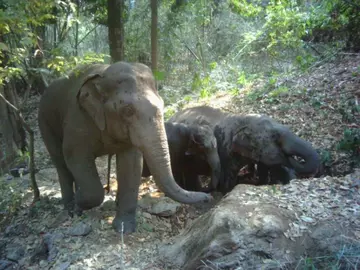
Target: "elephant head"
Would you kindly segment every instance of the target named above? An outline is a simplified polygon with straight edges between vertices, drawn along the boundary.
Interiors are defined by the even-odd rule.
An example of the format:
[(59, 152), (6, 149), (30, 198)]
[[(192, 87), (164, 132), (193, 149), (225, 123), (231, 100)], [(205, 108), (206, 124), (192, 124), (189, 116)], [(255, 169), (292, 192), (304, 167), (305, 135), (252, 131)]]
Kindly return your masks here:
[[(234, 132), (231, 143), (231, 150), (240, 154), (245, 157), (257, 162), (260, 162), (268, 166), (281, 165), (289, 168), (293, 168), (297, 174), (310, 176), (316, 173), (320, 165), (320, 159), (315, 149), (307, 142), (300, 138), (290, 131), (287, 127), (276, 122), (269, 117), (258, 115), (247, 115), (243, 116), (233, 116), (228, 118), (228, 124)], [(297, 160), (296, 157), (303, 160)]]
[(84, 76), (77, 95), (77, 99), (82, 109), (90, 116), (100, 132), (110, 138), (112, 146), (124, 148), (127, 145), (134, 145), (142, 152), (151, 173), (160, 189), (168, 196), (173, 199), (182, 203), (196, 203), (202, 201), (208, 201), (212, 198), (205, 193), (195, 192), (188, 192), (177, 185), (173, 177), (171, 169), (167, 138), (164, 125), (163, 116), (163, 110), (164, 104), (155, 87), (155, 81), (151, 71), (148, 67), (142, 64), (130, 64), (123, 62), (118, 62), (111, 65), (98, 65), (86, 72), (91, 75)]
[(190, 136), (188, 148), (185, 154), (188, 155), (193, 155), (201, 157), (206, 161), (211, 169), (211, 182), (212, 188), (216, 189), (217, 185), (218, 185), (221, 172), (221, 165), (217, 149), (217, 141), (214, 135), (213, 129), (208, 125), (203, 125), (197, 126), (193, 125), (189, 127), (189, 131)]

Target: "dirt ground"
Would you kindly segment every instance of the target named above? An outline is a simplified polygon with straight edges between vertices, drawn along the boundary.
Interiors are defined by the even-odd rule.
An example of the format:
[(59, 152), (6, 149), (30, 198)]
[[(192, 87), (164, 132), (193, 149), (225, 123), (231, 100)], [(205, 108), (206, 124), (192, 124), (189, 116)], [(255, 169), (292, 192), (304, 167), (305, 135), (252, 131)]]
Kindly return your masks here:
[[(170, 269), (160, 261), (162, 255), (158, 253), (158, 247), (164, 242), (171, 242), (171, 238), (179, 233), (205, 210), (185, 205), (179, 206), (175, 214), (169, 217), (161, 217), (147, 213), (139, 208), (137, 217), (138, 221), (137, 232), (125, 237), (113, 231), (111, 221), (115, 215), (114, 204), (116, 187), (114, 158), (112, 164), (112, 189), (102, 206), (85, 212), (82, 216), (71, 219), (63, 212), (57, 175), (38, 131), (36, 115), (39, 97), (34, 95), (29, 101), (29, 105), (24, 113), (25, 118), (35, 131), (35, 154), (36, 166), (39, 170), (37, 178), (43, 200), (31, 206), (32, 194), (29, 188), (29, 175), (10, 179), (6, 174), (2, 180), (9, 184), (15, 193), (21, 194), (22, 205), (15, 215), (7, 220), (0, 235), (0, 269), (6, 269), (6, 263), (17, 269)], [(187, 106), (193, 106), (204, 103), (234, 113), (259, 113), (266, 114), (287, 125), (298, 135), (310, 141), (323, 157), (329, 155), (332, 159), (324, 161), (324, 173), (331, 175), (346, 175), (360, 165), (350, 157), (348, 153), (338, 152), (336, 147), (346, 128), (359, 127), (360, 123), (359, 112), (353, 111), (343, 105), (356, 103), (360, 97), (360, 77), (359, 73), (360, 56), (343, 57), (343, 58), (313, 69), (310, 73), (295, 77), (290, 76), (278, 81), (279, 86), (285, 86), (290, 89), (287, 93), (272, 97), (270, 92), (264, 92), (249, 99), (249, 90), (263, 88), (264, 82), (248, 86), (236, 96), (225, 93), (220, 93), (210, 99), (193, 102)], [(161, 194), (151, 179), (143, 179), (139, 194), (140, 198), (149, 193), (154, 197), (159, 197)], [(101, 157), (96, 161), (100, 177), (104, 185), (106, 184), (107, 164), (107, 157)], [(351, 116), (343, 117), (347, 112)]]

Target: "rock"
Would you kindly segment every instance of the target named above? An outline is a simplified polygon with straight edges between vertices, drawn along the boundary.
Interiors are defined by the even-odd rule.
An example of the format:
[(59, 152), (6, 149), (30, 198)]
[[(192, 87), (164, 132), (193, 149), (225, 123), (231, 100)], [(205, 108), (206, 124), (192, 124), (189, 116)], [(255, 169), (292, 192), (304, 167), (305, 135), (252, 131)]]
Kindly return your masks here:
[(38, 262), (43, 260), (52, 261), (55, 259), (58, 253), (58, 249), (55, 244), (57, 242), (61, 240), (64, 236), (62, 233), (58, 232), (53, 234), (48, 233), (44, 235), (42, 240), (38, 247), (35, 250), (30, 259), (31, 263), (33, 263)]
[(0, 258), (0, 270), (4, 270), (17, 269), (16, 264), (13, 262), (5, 260), (1, 260)]
[(67, 261), (67, 262), (62, 263), (54, 269), (58, 270), (64, 270), (68, 269), (71, 263), (72, 262)]
[[(277, 207), (274, 197), (264, 195), (264, 188), (245, 185), (238, 185), (211, 210), (198, 218), (179, 235), (171, 240), (171, 244), (163, 244), (159, 250), (164, 262), (175, 268), (185, 269), (234, 269), (238, 267), (242, 269), (258, 269), (261, 264), (261, 269), (295, 269), (297, 264), (307, 253), (314, 257), (330, 253), (335, 255), (343, 246), (344, 238), (355, 239), (350, 228), (346, 230), (339, 223), (339, 228), (330, 228), (323, 230), (324, 224), (308, 224), (309, 227), (297, 225), (301, 214), (289, 209)], [(310, 228), (305, 232), (298, 232)], [(329, 229), (334, 233), (328, 233)], [(338, 239), (333, 238), (338, 235)]]
[(152, 197), (148, 195), (145, 195), (138, 203), (141, 208), (148, 213), (164, 217), (168, 217), (174, 215), (180, 207), (181, 205), (180, 203), (176, 202), (171, 199), (167, 197), (162, 197), (158, 198)]
[(40, 268), (45, 268), (48, 264), (49, 263), (45, 260), (41, 260), (39, 263)]
[(91, 231), (92, 230), (91, 225), (87, 224), (83, 222), (80, 222), (73, 227), (68, 230), (68, 234), (72, 236), (83, 236), (88, 235)]
[(116, 204), (114, 200), (108, 199), (110, 200), (105, 201), (101, 206), (101, 209), (105, 211), (115, 211), (116, 209)]
[(55, 228), (59, 226), (70, 218), (68, 211), (69, 210), (63, 210), (49, 223), (48, 227), (51, 228)]
[(29, 232), (27, 225), (23, 223), (19, 223), (21, 224), (12, 225), (8, 226), (5, 230), (5, 235), (8, 237), (23, 235), (27, 235)]
[(160, 202), (154, 204), (152, 208), (150, 213), (160, 216), (165, 217), (171, 216), (175, 214), (181, 205), (180, 203), (174, 201), (167, 197), (163, 197), (163, 199), (159, 201)]
[(7, 253), (6, 257), (8, 260), (17, 262), (18, 261), (25, 255), (25, 249), (17, 244), (10, 244), (12, 245), (8, 245), (6, 249)]

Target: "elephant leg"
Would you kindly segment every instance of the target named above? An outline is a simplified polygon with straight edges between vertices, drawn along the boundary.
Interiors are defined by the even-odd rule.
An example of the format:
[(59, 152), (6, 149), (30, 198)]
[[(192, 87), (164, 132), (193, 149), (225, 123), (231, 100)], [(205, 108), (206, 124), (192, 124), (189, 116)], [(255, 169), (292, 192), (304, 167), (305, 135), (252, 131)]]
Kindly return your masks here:
[(50, 155), (52, 161), (56, 168), (58, 174), (61, 191), (62, 199), (64, 206), (65, 210), (68, 210), (70, 216), (73, 216), (74, 206), (74, 189), (73, 191), (74, 178), (72, 174), (68, 168), (65, 161), (63, 153), (61, 140), (56, 138), (51, 132), (48, 128), (41, 128), (41, 134), (43, 138), (45, 144)]
[(76, 207), (77, 207), (81, 210), (87, 210), (95, 207), (101, 205), (104, 199), (104, 190), (99, 177), (96, 167), (95, 160), (94, 156), (83, 151), (69, 146), (66, 150), (64, 149), (66, 163), (72, 174), (74, 176), (76, 189), (75, 198)]
[(268, 179), (269, 177), (269, 167), (263, 163), (259, 163), (257, 164), (258, 180), (258, 185), (267, 185), (269, 181)]
[(184, 180), (185, 186), (184, 184), (184, 189), (191, 191), (202, 191), (202, 188), (200, 180), (198, 175), (192, 172), (186, 171), (185, 170), (183, 174), (184, 176)]
[(139, 188), (141, 178), (143, 162), (142, 161), (142, 154), (136, 147), (131, 147), (116, 155), (116, 163), (118, 187), (116, 201), (117, 208), (116, 215), (113, 221), (112, 225), (117, 232), (122, 232), (122, 222), (123, 224), (123, 230), (124, 234), (133, 233), (136, 229), (136, 212)]

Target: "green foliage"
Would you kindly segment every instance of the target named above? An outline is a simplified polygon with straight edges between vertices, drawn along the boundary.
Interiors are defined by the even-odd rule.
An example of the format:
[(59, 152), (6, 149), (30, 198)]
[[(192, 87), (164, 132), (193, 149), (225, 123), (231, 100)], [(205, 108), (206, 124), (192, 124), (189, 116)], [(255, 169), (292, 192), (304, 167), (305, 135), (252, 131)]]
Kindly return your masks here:
[(360, 157), (360, 128), (348, 128), (344, 130), (343, 137), (339, 142), (337, 146), (338, 149), (344, 151), (351, 152), (352, 154)]
[(163, 81), (165, 78), (165, 73), (160, 71), (153, 71), (154, 76), (157, 81)]
[(276, 97), (280, 96), (284, 94), (287, 94), (289, 91), (288, 87), (284, 86), (281, 86), (276, 88), (268, 94), (270, 95), (268, 96), (272, 97)]
[(164, 120), (166, 121), (170, 119), (175, 113), (176, 112), (174, 108), (167, 108), (167, 110), (165, 110), (164, 116)]
[(333, 159), (330, 152), (327, 150), (320, 150), (319, 156), (320, 154), (321, 163), (325, 165), (326, 166), (330, 166), (333, 160)]
[(246, 74), (244, 71), (241, 71), (239, 74), (237, 81), (237, 84), (241, 86), (245, 86), (248, 82)]
[(305, 54), (307, 55), (302, 56), (300, 55), (296, 56), (296, 62), (300, 67), (302, 71), (305, 71), (315, 62), (316, 58), (312, 55), (309, 53)]
[(5, 180), (1, 179), (0, 180), (0, 194), (2, 194), (1, 198), (0, 199), (0, 224), (6, 219), (11, 217), (11, 216), (17, 212), (21, 204), (22, 198), (22, 194), (17, 191), (12, 182), (6, 182)]
[(360, 13), (359, 4), (357, 1), (337, 0), (324, 0), (312, 6), (309, 24), (311, 24), (314, 34), (318, 40), (330, 40), (334, 41), (342, 39), (346, 40), (346, 45), (348, 49), (353, 49), (358, 50), (360, 47), (359, 43), (360, 39), (360, 19), (359, 17)]
[(56, 56), (55, 55), (56, 52), (54, 52), (54, 57), (50, 59), (48, 63), (47, 64), (47, 68), (55, 72), (56, 75), (59, 76), (66, 74), (66, 73), (74, 68), (78, 65), (82, 65), (96, 63), (105, 63), (107, 56), (106, 54), (98, 54), (90, 52), (83, 55), (83, 57), (74, 57), (76, 56), (65, 57), (60, 55)]
[(354, 100), (341, 100), (340, 103), (339, 107), (339, 111), (342, 116), (343, 120), (350, 123), (355, 122), (356, 122), (357, 118), (357, 117), (360, 113), (360, 105), (357, 105)]
[(205, 75), (202, 79), (198, 73), (195, 73), (193, 79), (192, 85), (191, 87), (192, 91), (201, 93), (200, 94), (201, 99), (202, 98), (206, 98), (210, 96), (210, 94), (214, 92), (214, 83), (211, 79), (209, 75)]

